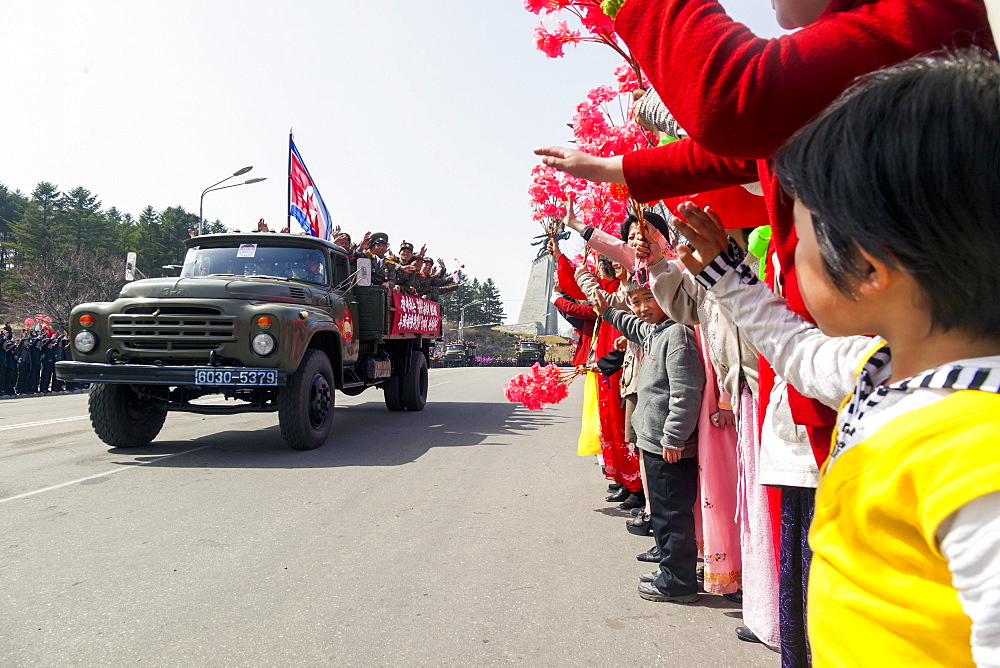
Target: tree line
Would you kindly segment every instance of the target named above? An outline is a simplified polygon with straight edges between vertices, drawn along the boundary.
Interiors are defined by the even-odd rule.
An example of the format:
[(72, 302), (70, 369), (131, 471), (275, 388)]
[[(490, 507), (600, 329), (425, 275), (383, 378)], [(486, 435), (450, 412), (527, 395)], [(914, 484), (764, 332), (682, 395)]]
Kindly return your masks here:
[(462, 307), (468, 305), (464, 311), (464, 324), (466, 328), (489, 324), (500, 324), (506, 319), (499, 291), (491, 277), (481, 282), (476, 278), (469, 279), (464, 273), (460, 273), (459, 278), (465, 284), (458, 289), (441, 297), (442, 316), (447, 321), (455, 325), (460, 324)]
[[(149, 205), (136, 217), (113, 206), (104, 210), (97, 195), (81, 185), (63, 193), (52, 183), (40, 182), (29, 196), (0, 184), (0, 312), (11, 318), (43, 312), (54, 318), (59, 329), (66, 325), (71, 307), (81, 302), (114, 300), (124, 284), (124, 266), (126, 253), (137, 252), (137, 267), (148, 277), (177, 275), (170, 265), (182, 264), (187, 231), (198, 227), (198, 216), (177, 205), (158, 211)], [(470, 304), (465, 310), (465, 326), (501, 323), (505, 317), (499, 291), (491, 278), (481, 282), (462, 273), (460, 279), (465, 285), (440, 299), (445, 319), (458, 325), (461, 307)], [(204, 233), (220, 233), (229, 231), (220, 220), (205, 223)]]
[[(63, 326), (73, 305), (86, 301), (115, 299), (124, 282), (124, 263), (127, 252), (138, 252), (138, 267), (148, 276), (162, 276), (176, 273), (163, 266), (180, 264), (183, 257), (183, 240), (188, 237), (187, 229), (197, 228), (198, 216), (177, 205), (158, 211), (149, 205), (136, 217), (115, 207), (104, 209), (96, 194), (81, 185), (63, 193), (54, 183), (40, 182), (29, 196), (0, 184), (0, 310), (11, 317), (26, 313), (45, 312)], [(206, 232), (225, 232), (225, 226), (217, 220), (206, 224)]]

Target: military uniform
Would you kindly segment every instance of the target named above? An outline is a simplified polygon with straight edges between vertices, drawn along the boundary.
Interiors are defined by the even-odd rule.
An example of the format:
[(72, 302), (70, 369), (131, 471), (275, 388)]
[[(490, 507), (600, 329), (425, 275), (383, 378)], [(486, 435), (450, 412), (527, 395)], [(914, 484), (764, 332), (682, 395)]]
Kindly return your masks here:
[[(388, 256), (381, 258), (367, 249), (364, 254), (372, 260), (372, 285), (386, 285), (391, 288), (395, 285), (397, 278), (397, 273), (398, 263), (394, 261)], [(371, 235), (370, 239), (371, 245), (384, 242), (388, 244), (388, 236), (384, 233), (376, 233)]]

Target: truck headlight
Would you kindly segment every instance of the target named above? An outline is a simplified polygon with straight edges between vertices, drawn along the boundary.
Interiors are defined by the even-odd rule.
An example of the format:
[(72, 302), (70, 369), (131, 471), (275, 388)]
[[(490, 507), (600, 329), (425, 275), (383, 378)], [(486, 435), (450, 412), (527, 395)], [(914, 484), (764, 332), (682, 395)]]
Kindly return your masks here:
[(74, 338), (74, 347), (80, 352), (86, 354), (94, 350), (97, 344), (97, 338), (95, 334), (88, 330), (81, 330)]
[(274, 352), (276, 345), (276, 340), (271, 334), (264, 332), (260, 332), (254, 336), (251, 343), (251, 347), (254, 353), (259, 356), (267, 356)]

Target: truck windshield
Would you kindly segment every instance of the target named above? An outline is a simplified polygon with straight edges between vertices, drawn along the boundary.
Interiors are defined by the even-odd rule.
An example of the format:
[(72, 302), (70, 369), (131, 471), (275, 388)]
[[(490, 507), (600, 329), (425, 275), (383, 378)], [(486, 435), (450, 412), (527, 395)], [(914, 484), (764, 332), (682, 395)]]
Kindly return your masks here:
[(182, 278), (202, 277), (215, 275), (232, 276), (267, 276), (324, 285), (328, 282), (328, 271), (323, 252), (318, 249), (272, 246), (260, 244), (244, 244), (224, 247), (193, 247), (187, 250), (181, 274)]
[(446, 351), (449, 352), (464, 352), (464, 346), (458, 345), (450, 345), (446, 347)]
[(538, 350), (539, 348), (539, 344), (535, 343), (522, 343), (520, 348), (527, 350)]

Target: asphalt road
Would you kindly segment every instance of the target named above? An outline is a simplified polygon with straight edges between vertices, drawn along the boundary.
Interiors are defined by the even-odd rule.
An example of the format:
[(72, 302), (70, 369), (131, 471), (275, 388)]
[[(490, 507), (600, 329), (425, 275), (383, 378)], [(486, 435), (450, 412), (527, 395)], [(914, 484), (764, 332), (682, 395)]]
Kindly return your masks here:
[(653, 568), (633, 558), (653, 541), (625, 533), (624, 514), (603, 501), (606, 484), (594, 459), (575, 456), (582, 382), (562, 404), (534, 413), (507, 403), (501, 389), (517, 369), (433, 369), (427, 408), (421, 413), (388, 413), (377, 389), (352, 398), (338, 394), (335, 433), (324, 447), (310, 452), (293, 451), (282, 443), (275, 415), (205, 416), (172, 413), (156, 442), (136, 450), (109, 449), (90, 431), (85, 394), (0, 401), (0, 665), (304, 665), (415, 665), (492, 664), (559, 665), (778, 666), (778, 656), (765, 647), (739, 642), (732, 631), (740, 622), (740, 610), (720, 597), (704, 595), (697, 606), (651, 603), (636, 596), (636, 577)]

